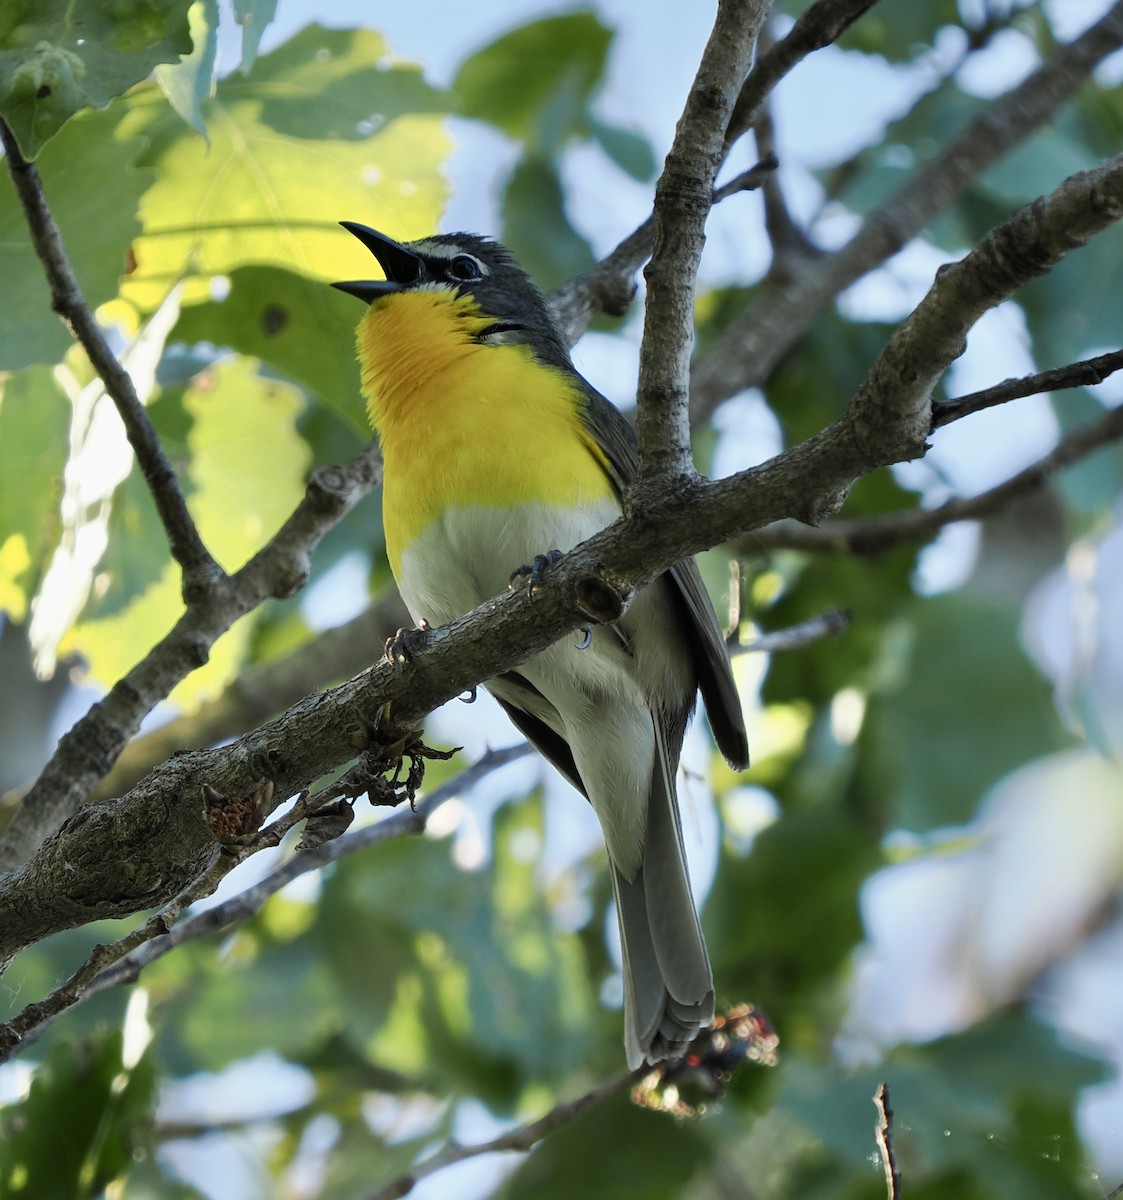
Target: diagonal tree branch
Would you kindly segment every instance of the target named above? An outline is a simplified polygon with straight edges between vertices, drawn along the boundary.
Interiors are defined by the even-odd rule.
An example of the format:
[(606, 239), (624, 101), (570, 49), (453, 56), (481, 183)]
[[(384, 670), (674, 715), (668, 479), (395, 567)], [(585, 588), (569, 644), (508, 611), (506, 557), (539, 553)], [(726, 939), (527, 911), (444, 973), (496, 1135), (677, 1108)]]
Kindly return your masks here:
[(84, 298), (65, 251), (60, 231), (47, 202), (36, 165), (25, 160), (8, 125), (0, 118), (0, 137), (11, 176), (24, 210), (33, 245), (41, 261), (51, 290), (52, 309), (62, 318), (87, 355), (118, 412), (166, 532), (172, 554), (183, 572), (182, 590), (185, 603), (189, 604), (224, 574), (203, 543), (187, 507), (184, 495), (131, 379), (110, 348)]
[(237, 620), (271, 597), (284, 598), (296, 592), (308, 578), (311, 552), (322, 537), (375, 484), (380, 472), (380, 459), (373, 443), (346, 465), (315, 469), (310, 475), (304, 499), (271, 541), (236, 573), (216, 580), (182, 615), (168, 634), (64, 735), (50, 761), (25, 796), (0, 842), (0, 870), (10, 869), (24, 860), (51, 830), (73, 814), (107, 773), (146, 715), (181, 680), (207, 661), (212, 644)]

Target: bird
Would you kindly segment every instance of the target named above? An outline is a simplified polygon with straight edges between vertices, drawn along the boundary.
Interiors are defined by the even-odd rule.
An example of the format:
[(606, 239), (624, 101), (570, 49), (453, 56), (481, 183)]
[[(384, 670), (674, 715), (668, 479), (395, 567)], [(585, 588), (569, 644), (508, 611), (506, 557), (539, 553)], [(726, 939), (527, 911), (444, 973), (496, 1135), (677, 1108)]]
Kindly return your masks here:
[[(623, 495), (639, 469), (636, 437), (624, 415), (579, 374), (541, 292), (503, 244), (478, 234), (452, 233), (402, 243), (358, 222), (340, 222), (376, 259), (385, 277), (333, 284), (368, 305), (356, 332), (361, 387), (383, 456), (383, 522), (388, 560), (406, 608), (421, 627), (447, 623), (499, 594), (530, 569), (537, 580), (557, 558), (621, 517)], [(715, 992), (711, 966), (688, 877), (675, 780), (685, 731), (700, 690), (718, 747), (734, 768), (747, 767), (749, 754), (745, 724), (722, 631), (694, 559), (677, 563), (638, 593), (620, 620), (587, 628), (581, 641), (563, 640), (484, 685), (523, 734), (591, 804), (600, 823), (610, 861), (622, 950), (625, 1055), (631, 1068), (681, 1058), (692, 1040), (713, 1021)]]

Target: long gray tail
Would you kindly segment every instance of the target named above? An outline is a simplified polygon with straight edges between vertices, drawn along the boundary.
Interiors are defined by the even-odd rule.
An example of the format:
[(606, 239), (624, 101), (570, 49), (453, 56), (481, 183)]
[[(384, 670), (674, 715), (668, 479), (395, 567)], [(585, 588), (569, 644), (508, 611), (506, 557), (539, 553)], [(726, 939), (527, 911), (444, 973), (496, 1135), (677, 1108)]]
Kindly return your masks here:
[(629, 1067), (682, 1056), (697, 1033), (713, 1021), (714, 995), (711, 967), (689, 884), (674, 785), (673, 766), (668, 762), (661, 730), (656, 719), (658, 749), (649, 799), (642, 867), (630, 881), (614, 868), (613, 874), (622, 943), (625, 983), (625, 1047)]

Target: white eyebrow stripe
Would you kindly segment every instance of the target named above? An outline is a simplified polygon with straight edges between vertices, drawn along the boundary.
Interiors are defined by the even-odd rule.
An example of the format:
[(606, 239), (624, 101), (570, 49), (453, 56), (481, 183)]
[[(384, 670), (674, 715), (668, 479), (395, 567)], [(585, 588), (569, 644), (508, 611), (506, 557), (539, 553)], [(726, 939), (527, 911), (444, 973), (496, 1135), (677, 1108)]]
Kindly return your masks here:
[(481, 273), (484, 277), (490, 276), (491, 272), (489, 268), (479, 257), (467, 250), (456, 245), (427, 239), (408, 243), (408, 248), (422, 257), (439, 260), (450, 261), (456, 257), (465, 256), (469, 258), (478, 265)]

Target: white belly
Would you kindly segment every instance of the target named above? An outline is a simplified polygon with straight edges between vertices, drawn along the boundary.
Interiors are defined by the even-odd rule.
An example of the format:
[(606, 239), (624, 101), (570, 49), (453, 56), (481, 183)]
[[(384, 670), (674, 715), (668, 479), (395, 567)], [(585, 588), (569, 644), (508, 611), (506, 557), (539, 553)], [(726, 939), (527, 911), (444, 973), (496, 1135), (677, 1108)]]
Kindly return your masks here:
[(527, 505), (515, 510), (478, 505), (447, 509), (403, 552), (399, 587), (404, 601), (415, 621), (425, 618), (433, 625), (445, 624), (505, 590), (512, 572), (521, 565), (533, 563), (535, 556), (553, 550), (567, 551), (619, 518), (621, 509), (615, 502), (605, 501), (595, 509), (578, 511)]
[[(645, 815), (656, 749), (652, 704), (682, 705), (694, 691), (693, 670), (685, 644), (678, 634), (665, 583), (641, 592), (618, 627), (595, 627), (589, 648), (580, 649), (577, 636), (567, 637), (517, 669), (547, 702), (533, 713), (567, 740), (618, 867), (628, 876), (640, 862)], [(597, 510), (576, 512), (527, 505), (515, 511), (476, 506), (447, 510), (403, 553), (399, 588), (414, 620), (443, 625), (505, 590), (512, 571), (551, 549), (569, 550), (620, 516), (616, 502), (604, 502)], [(492, 689), (503, 695), (500, 680)]]

